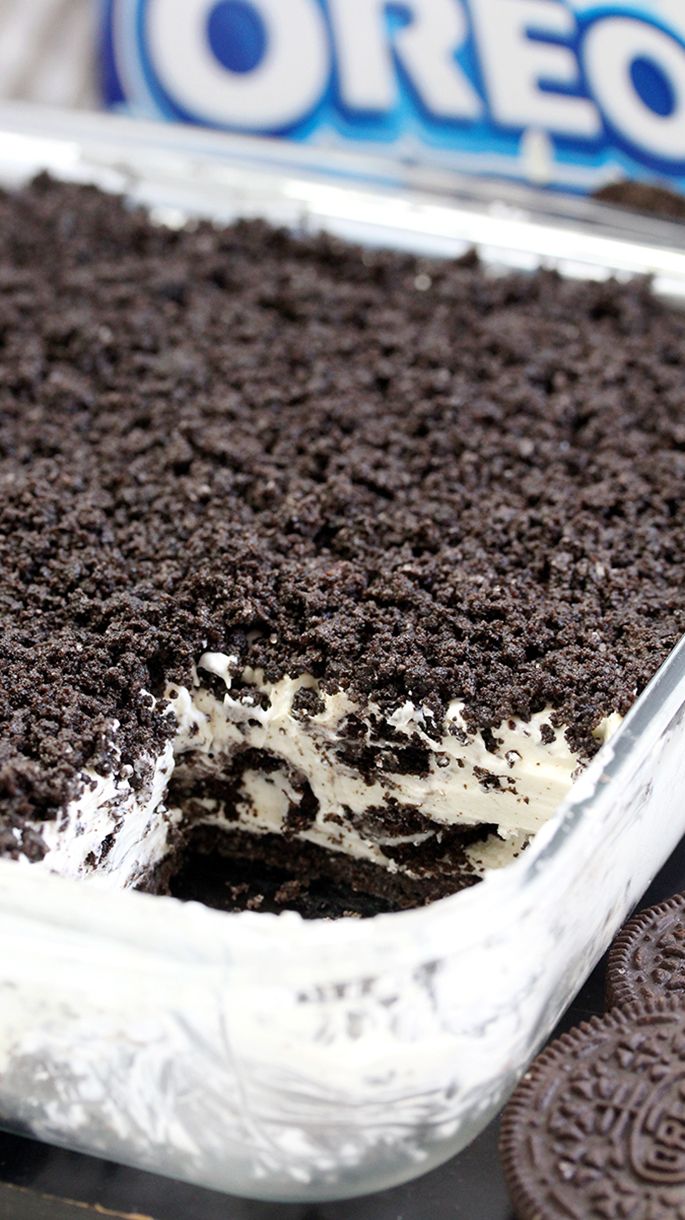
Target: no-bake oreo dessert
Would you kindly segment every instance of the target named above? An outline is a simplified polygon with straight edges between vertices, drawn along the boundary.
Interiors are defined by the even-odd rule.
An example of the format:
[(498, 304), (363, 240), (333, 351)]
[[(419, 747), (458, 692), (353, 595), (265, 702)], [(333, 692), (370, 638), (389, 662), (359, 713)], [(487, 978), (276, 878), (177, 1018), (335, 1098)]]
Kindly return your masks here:
[(203, 897), (187, 868), (203, 865), (229, 908), (326, 910), (368, 913), (427, 902), (469, 884), (521, 852), (665, 658), (684, 630), (685, 316), (653, 299), (648, 284), (575, 283), (553, 274), (495, 276), (470, 257), (444, 262), (359, 248), (328, 236), (294, 236), (257, 222), (169, 229), (105, 193), (41, 179), (0, 199), (0, 674), (0, 852), (25, 867), (100, 883)]

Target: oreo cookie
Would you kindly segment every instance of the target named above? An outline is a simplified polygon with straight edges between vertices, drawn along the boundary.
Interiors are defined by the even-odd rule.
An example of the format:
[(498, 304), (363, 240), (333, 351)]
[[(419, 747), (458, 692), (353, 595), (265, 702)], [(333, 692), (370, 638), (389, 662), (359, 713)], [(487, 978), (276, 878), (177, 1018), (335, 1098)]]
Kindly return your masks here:
[(680, 894), (656, 906), (646, 909), (635, 916), (625, 925), (612, 945), (608, 960), (606, 993), (607, 1007), (615, 1005), (623, 1006), (666, 998), (677, 999), (681, 1003), (685, 1020), (685, 894)]
[(608, 1013), (581, 1026), (555, 1041), (536, 1059), (515, 1092), (503, 1115), (501, 1146), (503, 1168), (519, 1220), (660, 1220), (685, 1220), (685, 1009), (677, 1002), (663, 1001)]

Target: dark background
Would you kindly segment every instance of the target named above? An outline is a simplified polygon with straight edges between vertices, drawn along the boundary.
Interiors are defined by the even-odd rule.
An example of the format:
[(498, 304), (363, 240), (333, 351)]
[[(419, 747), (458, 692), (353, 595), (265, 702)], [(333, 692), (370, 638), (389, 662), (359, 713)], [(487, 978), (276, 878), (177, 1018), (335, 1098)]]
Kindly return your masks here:
[[(0, 1220), (87, 1220), (109, 1215), (161, 1220), (514, 1220), (497, 1159), (497, 1124), (493, 1123), (471, 1146), (443, 1167), (407, 1185), (377, 1195), (337, 1203), (289, 1205), (246, 1201), (155, 1177), (106, 1162), (54, 1149), (13, 1135), (0, 1133)], [(684, 839), (639, 905), (649, 905), (685, 889), (685, 843)], [(562, 1030), (603, 1009), (604, 963), (595, 971), (560, 1024)]]

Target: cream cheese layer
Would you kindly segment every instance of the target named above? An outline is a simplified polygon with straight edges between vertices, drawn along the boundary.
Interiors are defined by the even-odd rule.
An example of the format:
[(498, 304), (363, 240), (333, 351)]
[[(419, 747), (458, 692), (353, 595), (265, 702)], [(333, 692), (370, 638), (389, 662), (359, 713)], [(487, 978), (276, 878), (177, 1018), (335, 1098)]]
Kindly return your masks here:
[[(497, 833), (467, 852), (476, 872), (507, 863), (560, 805), (582, 763), (569, 746), (564, 728), (550, 729), (551, 708), (536, 714), (530, 721), (510, 720), (485, 737), (467, 728), (463, 700), (452, 700), (439, 734), (431, 710), (406, 702), (388, 717), (372, 702), (362, 708), (343, 691), (325, 693), (311, 674), (269, 683), (259, 669), (239, 669), (236, 657), (206, 652), (198, 663), (192, 688), (171, 686), (166, 693), (178, 725), (175, 745), (177, 777), (190, 780), (193, 772), (220, 773), (245, 748), (269, 758), (268, 769), (246, 767), (241, 776), (235, 807), (227, 811), (219, 798), (202, 798), (207, 822), (225, 822), (256, 833), (283, 833), (305, 792), (314, 799), (317, 814), (311, 824), (297, 831), (300, 839), (395, 869), (386, 849), (410, 842), (418, 844), (445, 828), (495, 826)], [(350, 721), (354, 720), (356, 739), (376, 750), (373, 776), (345, 761)], [(407, 834), (389, 833), (381, 812), (389, 808), (421, 815), (423, 829)], [(417, 773), (394, 769), (399, 745), (421, 746), (426, 763)], [(298, 695), (311, 691), (319, 711), (305, 717), (298, 710)], [(605, 741), (621, 720), (614, 714), (599, 725), (598, 738)], [(209, 686), (201, 674), (215, 678)]]
[[(68, 877), (93, 877), (110, 887), (137, 885), (165, 859), (186, 816), (178, 792), (192, 795), (193, 821), (261, 834), (285, 833), (329, 850), (412, 874), (405, 846), (420, 845), (452, 828), (492, 828), (464, 851), (476, 874), (503, 865), (516, 855), (564, 799), (583, 761), (569, 746), (564, 727), (551, 728), (551, 708), (537, 713), (528, 721), (510, 719), (485, 736), (468, 728), (463, 700), (452, 700), (439, 731), (431, 710), (407, 701), (388, 715), (372, 701), (363, 707), (342, 690), (330, 694), (309, 674), (268, 682), (260, 669), (240, 668), (236, 657), (208, 651), (198, 661), (189, 686), (169, 685), (159, 707), (173, 716), (176, 734), (156, 759), (145, 759), (148, 781), (134, 787), (131, 767), (121, 766), (108, 776), (84, 772), (81, 794), (68, 805), (58, 819), (39, 826), (48, 851), (39, 866)], [(211, 784), (235, 770), (237, 760), (247, 760), (238, 769), (230, 803)], [(622, 718), (613, 713), (597, 729), (598, 741), (607, 740)], [(354, 762), (363, 746), (372, 753), (373, 765), (362, 768)], [(403, 847), (401, 867), (392, 857), (392, 848)], [(353, 724), (356, 754), (349, 755)]]

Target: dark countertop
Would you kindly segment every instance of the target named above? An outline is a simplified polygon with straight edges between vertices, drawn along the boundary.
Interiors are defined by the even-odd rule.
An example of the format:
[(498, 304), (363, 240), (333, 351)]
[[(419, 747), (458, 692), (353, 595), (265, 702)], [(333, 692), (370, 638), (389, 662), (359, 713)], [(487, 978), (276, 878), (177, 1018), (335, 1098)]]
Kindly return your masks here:
[[(427, 1220), (514, 1220), (500, 1171), (497, 1153), (497, 1124), (493, 1123), (470, 1147), (439, 1169), (414, 1182), (377, 1195), (340, 1203), (283, 1205), (246, 1201), (170, 1181), (92, 1158), (55, 1149), (12, 1135), (0, 1133), (0, 1220), (87, 1220), (105, 1216), (161, 1220)], [(646, 894), (642, 905), (648, 905), (685, 889), (685, 838)], [(566, 1028), (602, 1010), (604, 964), (599, 965), (563, 1019), (560, 1028)]]

